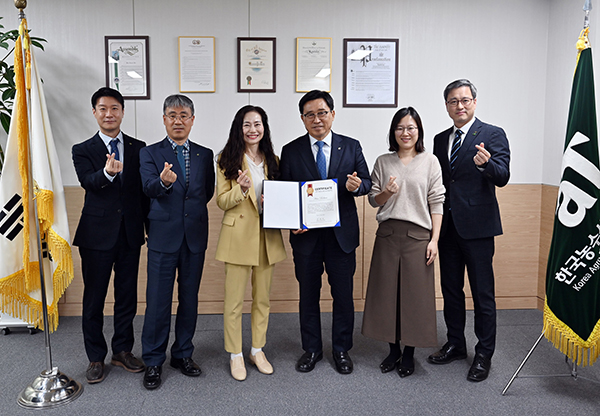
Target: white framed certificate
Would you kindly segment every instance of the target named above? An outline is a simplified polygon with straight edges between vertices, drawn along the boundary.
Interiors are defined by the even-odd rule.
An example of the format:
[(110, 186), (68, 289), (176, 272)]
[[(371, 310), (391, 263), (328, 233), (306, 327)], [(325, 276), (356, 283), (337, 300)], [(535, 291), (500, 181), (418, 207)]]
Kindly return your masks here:
[(321, 90), (331, 92), (331, 62), (332, 58), (331, 49), (332, 38), (315, 38), (297, 37), (296, 74), (296, 92), (308, 92), (312, 90)]
[(180, 92), (185, 93), (193, 92), (208, 93), (215, 92), (215, 37), (204, 37), (180, 36), (178, 39), (179, 63), (179, 88)]
[(274, 181), (263, 181), (263, 188), (264, 201), (263, 206), (263, 228), (294, 229), (303, 229), (339, 227), (340, 223), (337, 184), (336, 178), (323, 180), (300, 182)]

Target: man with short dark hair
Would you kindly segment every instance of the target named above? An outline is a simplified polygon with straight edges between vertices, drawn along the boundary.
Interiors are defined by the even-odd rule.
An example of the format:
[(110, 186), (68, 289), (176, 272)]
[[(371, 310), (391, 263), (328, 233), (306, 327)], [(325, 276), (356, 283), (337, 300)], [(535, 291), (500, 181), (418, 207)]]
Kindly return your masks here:
[(211, 150), (190, 141), (189, 136), (195, 119), (193, 102), (184, 95), (176, 94), (166, 98), (163, 107), (163, 120), (168, 136), (163, 140), (147, 147), (140, 153), (142, 182), (144, 191), (151, 200), (149, 221), (146, 311), (142, 335), (143, 358), (147, 366), (143, 381), (144, 387), (150, 390), (158, 388), (161, 383), (162, 365), (165, 360), (170, 328), (172, 299), (176, 272), (178, 285), (178, 306), (175, 325), (175, 341), (171, 348), (170, 365), (188, 376), (199, 376), (202, 369), (191, 359), (194, 348), (192, 341), (196, 326), (198, 302), (198, 294), (208, 237), (208, 217), (207, 204), (213, 196), (215, 181), (213, 154)]
[(103, 333), (103, 310), (111, 274), (114, 267), (114, 334), (112, 338), (113, 355), (110, 363), (131, 372), (142, 372), (144, 364), (131, 353), (134, 342), (133, 321), (137, 308), (137, 283), (140, 249), (144, 242), (144, 224), (148, 208), (148, 200), (143, 193), (139, 169), (139, 153), (146, 143), (123, 134), (120, 127), (124, 112), (124, 101), (122, 95), (116, 90), (104, 87), (94, 93), (91, 100), (93, 114), (100, 129), (92, 138), (72, 147), (72, 156), (76, 172), (81, 185), (85, 191), (85, 199), (80, 221), (75, 234), (73, 244), (79, 247), (84, 285), (82, 316), (82, 327), (86, 352), (90, 362), (86, 374), (87, 383), (93, 384), (105, 380), (104, 361), (108, 348)]
[(434, 154), (439, 158), (446, 193), (443, 220), (439, 242), (439, 252), (442, 294), (444, 299), (444, 316), (447, 327), (448, 342), (437, 352), (427, 357), (431, 364), (445, 364), (468, 357), (464, 332), (466, 319), (464, 285), (465, 265), (474, 303), (475, 317), (475, 333), (479, 341), (475, 347), (475, 356), (466, 379), (476, 382), (485, 380), (488, 376), (495, 347), (496, 329), (496, 310), (493, 273), (494, 237), (502, 234), (501, 219), (494, 188), (507, 185), (510, 175), (509, 167), (510, 157), (509, 144), (503, 129), (483, 122), (474, 117), (477, 101), (477, 89), (468, 80), (460, 79), (449, 84), (444, 91), (446, 110), (455, 125), (434, 137)]
[(353, 346), (352, 338), (354, 322), (353, 279), (356, 266), (355, 250), (359, 244), (359, 223), (354, 197), (368, 194), (371, 187), (370, 176), (359, 141), (330, 131), (335, 117), (333, 98), (325, 91), (313, 90), (302, 97), (299, 103), (300, 115), (308, 133), (283, 147), (280, 165), (281, 179), (289, 181), (308, 181), (326, 179), (337, 179), (340, 227), (290, 231), (290, 238), (294, 259), (296, 277), (300, 288), (300, 318), (303, 354), (296, 364), (297, 372), (310, 372), (323, 355), (319, 301), (321, 289), (322, 275), (326, 269), (333, 299), (332, 349), (336, 370), (342, 374), (350, 374), (354, 367), (348, 352)]

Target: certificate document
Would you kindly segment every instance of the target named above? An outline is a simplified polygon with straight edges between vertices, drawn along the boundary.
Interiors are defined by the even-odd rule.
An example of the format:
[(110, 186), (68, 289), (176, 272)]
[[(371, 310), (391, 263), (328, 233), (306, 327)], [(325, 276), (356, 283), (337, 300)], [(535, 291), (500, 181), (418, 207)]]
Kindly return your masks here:
[(238, 92), (275, 92), (275, 38), (238, 38)]
[(313, 228), (320, 228), (340, 226), (337, 191), (337, 180), (333, 179), (301, 182), (302, 220), (302, 228), (308, 229)]
[(263, 207), (263, 228), (294, 229), (304, 229), (334, 227), (340, 226), (337, 187), (337, 180), (333, 179), (302, 182), (270, 181), (263, 181), (264, 202)]
[(297, 38), (297, 56), (296, 79), (296, 92), (308, 92), (315, 89), (331, 92), (331, 38)]
[(215, 92), (215, 37), (193, 37), (179, 36), (179, 70), (180, 92)]

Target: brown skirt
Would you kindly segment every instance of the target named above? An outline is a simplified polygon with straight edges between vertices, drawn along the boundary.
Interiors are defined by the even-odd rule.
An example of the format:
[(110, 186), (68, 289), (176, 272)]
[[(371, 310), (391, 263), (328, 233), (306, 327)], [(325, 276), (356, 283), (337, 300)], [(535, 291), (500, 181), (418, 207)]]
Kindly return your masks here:
[(364, 336), (391, 343), (399, 340), (405, 345), (420, 347), (437, 347), (437, 335), (434, 280), (434, 265), (426, 266), (426, 252), (430, 237), (430, 231), (407, 221), (388, 220), (381, 223), (378, 228), (371, 262), (363, 320), (362, 332)]

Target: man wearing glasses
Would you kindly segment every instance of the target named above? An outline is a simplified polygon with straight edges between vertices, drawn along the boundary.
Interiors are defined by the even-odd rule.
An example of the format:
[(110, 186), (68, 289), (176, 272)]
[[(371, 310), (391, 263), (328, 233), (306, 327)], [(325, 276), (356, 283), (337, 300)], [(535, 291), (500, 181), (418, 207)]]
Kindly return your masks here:
[(439, 351), (429, 356), (428, 361), (433, 364), (445, 364), (468, 357), (464, 332), (466, 315), (464, 287), (464, 273), (466, 268), (473, 299), (475, 316), (475, 333), (478, 339), (474, 359), (467, 376), (468, 380), (475, 382), (485, 380), (488, 376), (495, 347), (496, 329), (496, 310), (493, 273), (494, 237), (502, 234), (501, 219), (494, 188), (507, 185), (510, 175), (509, 167), (510, 157), (509, 144), (503, 129), (483, 122), (474, 117), (477, 102), (475, 86), (464, 78), (449, 84), (443, 92), (447, 111), (455, 125), (434, 137), (434, 153), (438, 158), (441, 166), (446, 195), (439, 247), (441, 282), (448, 341)]
[(140, 169), (144, 191), (151, 200), (149, 220), (146, 308), (142, 337), (142, 356), (146, 364), (146, 370), (143, 381), (144, 388), (151, 390), (158, 388), (161, 383), (162, 364), (165, 360), (171, 320), (171, 307), (176, 271), (178, 286), (178, 306), (175, 327), (175, 341), (171, 348), (170, 365), (188, 376), (200, 376), (201, 370), (191, 357), (194, 349), (192, 341), (196, 326), (199, 288), (208, 236), (208, 220), (207, 203), (213, 197), (215, 177), (212, 151), (188, 140), (194, 121), (194, 104), (188, 97), (177, 94), (166, 98), (163, 107), (163, 120), (168, 136), (163, 140), (140, 151)]
[(313, 90), (302, 97), (299, 103), (300, 115), (308, 133), (283, 147), (280, 164), (281, 180), (302, 181), (329, 179), (337, 179), (340, 227), (290, 231), (290, 238), (294, 259), (296, 277), (299, 283), (300, 295), (300, 319), (303, 354), (295, 365), (298, 372), (310, 372), (323, 356), (319, 302), (323, 271), (327, 271), (333, 302), (332, 350), (336, 369), (340, 374), (350, 374), (354, 367), (348, 352), (351, 348), (354, 322), (353, 287), (353, 277), (356, 267), (355, 250), (359, 243), (359, 224), (354, 197), (367, 194), (371, 187), (371, 180), (359, 141), (330, 131), (335, 115), (333, 99), (326, 91)]

